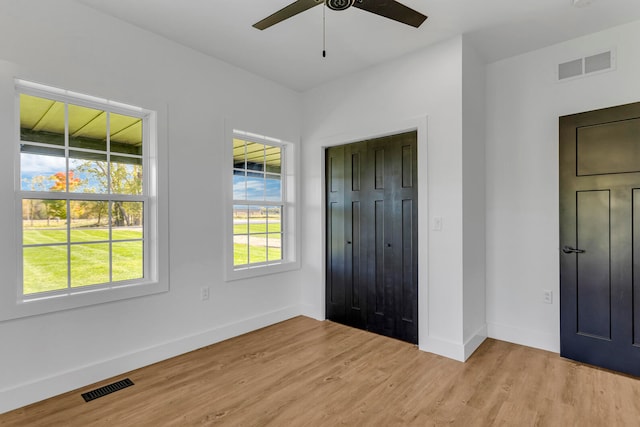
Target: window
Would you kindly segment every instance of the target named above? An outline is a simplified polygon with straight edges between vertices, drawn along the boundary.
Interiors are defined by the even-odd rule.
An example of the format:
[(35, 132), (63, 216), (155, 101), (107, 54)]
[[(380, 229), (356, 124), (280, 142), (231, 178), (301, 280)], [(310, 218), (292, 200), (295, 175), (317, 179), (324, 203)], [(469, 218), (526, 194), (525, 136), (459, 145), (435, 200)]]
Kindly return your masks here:
[(289, 269), (295, 266), (295, 213), (291, 188), (292, 186), (293, 146), (276, 139), (234, 129), (232, 139), (232, 229), (231, 238), (232, 256), (227, 257), (231, 260), (231, 276), (244, 277)]
[[(156, 169), (156, 160), (155, 113), (144, 109), (22, 81), (17, 81), (18, 121), (16, 190), (19, 239), (19, 302), (39, 301), (99, 291), (109, 292), (124, 288), (158, 283), (158, 271)], [(122, 292), (107, 301), (128, 295)]]

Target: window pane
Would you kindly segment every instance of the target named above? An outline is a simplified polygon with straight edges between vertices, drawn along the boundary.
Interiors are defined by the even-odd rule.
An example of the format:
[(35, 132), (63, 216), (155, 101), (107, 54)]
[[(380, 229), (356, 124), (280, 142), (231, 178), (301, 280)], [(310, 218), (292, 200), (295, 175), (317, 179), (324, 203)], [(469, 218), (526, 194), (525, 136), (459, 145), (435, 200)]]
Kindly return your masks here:
[(276, 146), (266, 146), (265, 153), (266, 168), (266, 172), (278, 174), (282, 173), (281, 172), (281, 148)]
[(111, 156), (111, 185), (112, 193), (117, 194), (141, 195), (143, 191), (143, 172), (141, 158), (136, 158), (120, 156)]
[(233, 139), (233, 167), (237, 169), (246, 169), (245, 152), (245, 141), (237, 139)]
[(246, 169), (254, 171), (265, 171), (265, 145), (251, 142), (246, 143)]
[(267, 244), (267, 238), (266, 234), (262, 234), (254, 235), (253, 234), (249, 236), (249, 248), (250, 262), (252, 263), (267, 262), (267, 254), (266, 250)]
[(109, 282), (109, 243), (101, 243), (99, 244), (81, 244), (71, 246), (71, 287), (79, 287), (104, 283)]
[(234, 266), (249, 264), (248, 263), (249, 250), (248, 245), (248, 236), (244, 235), (238, 235), (233, 237), (234, 243)]
[(107, 158), (106, 154), (75, 151), (70, 151), (69, 168), (69, 191), (73, 192), (92, 193), (103, 194), (107, 193), (108, 184), (107, 173)]
[(135, 279), (139, 279), (144, 277), (143, 268), (143, 241), (134, 241), (132, 242), (114, 242), (112, 245), (112, 281), (119, 281)]
[(72, 242), (86, 242), (105, 241), (109, 239), (108, 215), (108, 202), (104, 201), (70, 201), (71, 219), (70, 230)]
[(66, 200), (49, 200), (27, 199), (23, 201), (23, 240), (24, 244), (40, 244), (63, 243), (67, 241), (67, 226), (66, 221), (67, 217)]
[(112, 240), (120, 240), (143, 239), (143, 202), (114, 202), (112, 206)]
[(268, 234), (268, 257), (269, 261), (282, 260), (282, 235), (278, 233), (279, 234)]
[(66, 164), (64, 150), (50, 148), (30, 146), (23, 144), (21, 147), (20, 172), (21, 176), (21, 189), (24, 191), (52, 191), (56, 184), (54, 176), (58, 173), (64, 174), (66, 170)]
[(22, 94), (20, 96), (20, 124), (21, 140), (26, 141), (65, 146), (65, 112), (64, 103), (48, 99)]
[(69, 147), (84, 148), (103, 151), (106, 151), (106, 141), (107, 115), (105, 111), (70, 104), (68, 105), (69, 125)]
[(58, 200), (23, 199), (22, 204), (23, 244), (28, 245), (42, 244), (63, 243), (67, 242), (66, 205), (66, 201)]
[(63, 289), (67, 288), (67, 245), (60, 245), (58, 246), (51, 246), (29, 247), (23, 248), (23, 294), (29, 294)]
[(276, 232), (279, 233), (282, 231), (281, 222), (281, 217), (282, 207), (268, 207), (267, 212), (268, 217), (268, 221), (267, 232), (272, 233)]
[(234, 205), (233, 212), (233, 234), (248, 234), (249, 230), (248, 206), (238, 205)]
[(246, 184), (247, 180), (244, 172), (238, 173), (238, 171), (234, 171), (233, 182), (233, 200), (246, 200), (247, 196), (246, 189)]
[(252, 172), (247, 172), (247, 200), (252, 200), (263, 201), (265, 196), (265, 183), (264, 174)]
[(267, 229), (266, 207), (260, 206), (251, 206), (250, 209), (249, 232), (250, 234), (266, 233)]
[(143, 130), (142, 123), (142, 119), (135, 117), (112, 113), (110, 115), (110, 152), (129, 154), (142, 155)]
[(281, 179), (280, 175), (273, 175), (267, 174), (265, 177), (265, 199), (269, 201), (278, 201), (282, 200), (282, 186)]

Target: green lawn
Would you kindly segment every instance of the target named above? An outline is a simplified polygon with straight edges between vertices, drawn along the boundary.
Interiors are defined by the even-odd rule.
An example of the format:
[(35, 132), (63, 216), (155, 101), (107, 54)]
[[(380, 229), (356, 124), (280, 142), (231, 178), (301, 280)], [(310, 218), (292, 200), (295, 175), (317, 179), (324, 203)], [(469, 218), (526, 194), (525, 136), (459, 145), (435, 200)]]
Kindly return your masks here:
[[(245, 244), (236, 244), (234, 246), (234, 265), (242, 265), (247, 264), (248, 257), (250, 254), (250, 262), (253, 263), (267, 261), (267, 249), (263, 246), (249, 246)], [(268, 250), (269, 261), (273, 261), (281, 259), (281, 248), (270, 247)]]
[[(109, 245), (105, 243), (91, 243), (108, 241), (108, 230), (99, 228), (80, 228), (71, 230), (71, 242), (84, 244), (71, 246), (71, 270), (69, 275), (67, 259), (66, 231), (61, 229), (26, 228), (23, 232), (23, 241), (25, 245), (47, 244), (57, 244), (53, 246), (23, 247), (23, 283), (24, 293), (28, 294), (65, 289), (68, 285), (69, 277), (71, 287), (87, 286), (109, 282)], [(112, 281), (118, 281), (143, 278), (143, 247), (142, 240), (124, 242), (116, 240), (142, 239), (142, 231), (134, 229), (112, 229)], [(239, 265), (267, 261), (267, 252), (269, 261), (279, 260), (282, 256), (281, 248), (234, 243), (234, 265)], [(280, 232), (280, 223), (251, 223), (248, 228), (250, 233)], [(234, 233), (246, 233), (247, 226), (235, 224)]]
[(61, 246), (39, 247), (27, 247), (23, 249), (23, 286), (24, 294), (28, 294), (63, 289), (67, 288), (67, 246)]
[[(245, 243), (234, 242), (234, 265), (243, 265), (249, 263), (266, 262), (268, 253), (268, 261), (280, 260), (282, 257), (282, 252), (280, 247), (265, 247), (268, 245), (248, 245)], [(267, 239), (267, 232), (272, 233), (281, 233), (281, 225), (280, 221), (267, 223), (265, 219), (264, 222), (234, 223), (234, 235), (243, 235), (250, 234), (255, 237)]]
[[(254, 234), (259, 233), (266, 233), (267, 231), (271, 233), (277, 233), (281, 232), (281, 222), (273, 223), (268, 223), (270, 224), (262, 223), (248, 223), (248, 233)], [(240, 224), (234, 223), (234, 234), (247, 234), (247, 223)]]
[[(41, 244), (66, 243), (66, 229), (23, 229), (23, 244), (28, 245)], [(108, 229), (104, 228), (80, 228), (71, 230), (71, 242), (90, 242), (107, 241), (109, 237)], [(142, 229), (124, 229), (113, 228), (112, 235), (113, 240), (121, 240), (142, 239)]]
[[(62, 243), (58, 245), (52, 246), (23, 247), (23, 293), (27, 294), (64, 289), (68, 287), (69, 275), (67, 260), (68, 256), (65, 231), (61, 230), (25, 229), (23, 235), (24, 245)], [(105, 283), (109, 282), (109, 243), (86, 243), (108, 240), (108, 231), (104, 229), (79, 229), (71, 231), (71, 241), (81, 245), (71, 245), (70, 250), (71, 262), (70, 287), (79, 287)], [(143, 278), (143, 245), (142, 240), (124, 242), (120, 241), (112, 241), (112, 281), (119, 281), (139, 278)], [(114, 239), (142, 239), (142, 230), (123, 229), (114, 229), (112, 233)]]

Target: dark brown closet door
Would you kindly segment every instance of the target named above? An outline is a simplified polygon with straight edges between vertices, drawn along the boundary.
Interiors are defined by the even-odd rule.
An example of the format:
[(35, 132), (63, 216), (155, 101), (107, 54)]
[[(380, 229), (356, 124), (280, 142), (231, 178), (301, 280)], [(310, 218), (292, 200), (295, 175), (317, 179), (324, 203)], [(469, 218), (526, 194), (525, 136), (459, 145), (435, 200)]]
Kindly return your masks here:
[(326, 314), (328, 319), (417, 344), (417, 132), (403, 134), (366, 141), (328, 149), (326, 154), (327, 222), (327, 305)]

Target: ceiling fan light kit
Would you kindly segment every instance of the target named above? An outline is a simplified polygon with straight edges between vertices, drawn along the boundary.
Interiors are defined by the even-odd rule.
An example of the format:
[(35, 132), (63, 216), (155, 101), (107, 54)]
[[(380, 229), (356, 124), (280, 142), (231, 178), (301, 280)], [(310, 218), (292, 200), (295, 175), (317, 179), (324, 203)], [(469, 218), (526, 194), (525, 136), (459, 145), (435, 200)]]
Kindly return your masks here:
[(342, 11), (353, 7), (417, 28), (427, 19), (427, 16), (394, 0), (297, 0), (266, 18), (254, 24), (253, 27), (258, 29), (263, 30), (305, 11), (313, 7), (324, 3), (330, 9), (336, 11)]

